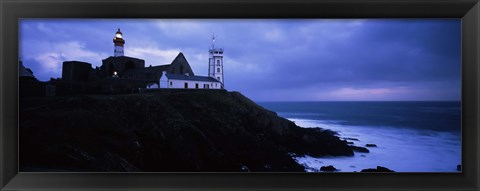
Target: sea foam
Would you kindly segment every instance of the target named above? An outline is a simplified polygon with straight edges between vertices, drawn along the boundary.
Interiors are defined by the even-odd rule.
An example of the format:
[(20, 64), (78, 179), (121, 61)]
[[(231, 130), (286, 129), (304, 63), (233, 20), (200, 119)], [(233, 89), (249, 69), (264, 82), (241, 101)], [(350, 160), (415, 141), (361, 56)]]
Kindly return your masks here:
[(355, 157), (330, 157), (314, 158), (309, 156), (297, 157), (294, 158), (298, 163), (304, 165), (308, 171), (317, 171), (322, 166), (332, 165), (341, 172), (358, 172), (364, 169), (380, 166), (386, 167), (397, 172), (457, 172), (457, 165), (461, 163), (461, 139), (460, 132), (449, 132), (425, 130), (417, 130), (409, 128), (379, 127), (381, 126), (358, 126), (340, 125), (341, 121), (315, 120), (296, 118), (288, 118), (299, 126), (304, 128), (319, 127), (332, 130), (338, 133), (339, 137), (344, 138), (354, 138), (359, 140), (348, 140), (356, 146), (360, 146), (365, 147), (366, 144), (376, 144), (378, 147), (368, 147), (371, 153), (355, 153)]

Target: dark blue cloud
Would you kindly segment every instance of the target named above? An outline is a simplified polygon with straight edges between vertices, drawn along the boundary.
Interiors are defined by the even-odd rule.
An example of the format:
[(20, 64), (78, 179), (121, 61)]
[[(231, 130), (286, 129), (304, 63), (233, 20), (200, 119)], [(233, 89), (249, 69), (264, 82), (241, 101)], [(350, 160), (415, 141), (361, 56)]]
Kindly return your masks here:
[[(425, 21), (417, 21), (401, 20), (397, 21), (383, 20), (375, 20), (364, 23), (360, 30), (347, 37), (346, 42), (336, 43), (329, 43), (328, 47), (322, 49), (320, 39), (311, 42), (318, 43), (308, 46), (309, 49), (282, 55), (275, 54), (278, 59), (275, 73), (286, 78), (275, 78), (275, 82), (287, 88), (302, 86), (308, 86), (314, 82), (322, 83), (326, 87), (332, 82), (357, 82), (357, 86), (366, 87), (370, 84), (381, 82), (388, 82), (401, 85), (437, 81), (449, 81), (460, 82), (460, 26), (458, 20), (436, 21), (429, 22)], [(260, 85), (264, 86), (277, 86), (266, 78)], [(457, 91), (457, 87), (451, 91)]]
[[(58, 71), (47, 69), (58, 65), (63, 60), (80, 59), (91, 62), (96, 66), (101, 63), (101, 59), (113, 53), (113, 34), (119, 26), (126, 40), (125, 53), (146, 59), (147, 65), (167, 64), (179, 51), (183, 51), (197, 74), (206, 75), (208, 50), (213, 32), (218, 35), (216, 45), (225, 48), (225, 81), (227, 89), (240, 91), (255, 100), (362, 100), (369, 97), (378, 100), (459, 100), (461, 79), (461, 32), (459, 19), (384, 19), (362, 20), (322, 20), (316, 19), (262, 20), (92, 20), (21, 20), (21, 54), (26, 66), (32, 68), (41, 80), (47, 80), (51, 77), (60, 77)], [(53, 55), (56, 59), (48, 59), (47, 55)]]

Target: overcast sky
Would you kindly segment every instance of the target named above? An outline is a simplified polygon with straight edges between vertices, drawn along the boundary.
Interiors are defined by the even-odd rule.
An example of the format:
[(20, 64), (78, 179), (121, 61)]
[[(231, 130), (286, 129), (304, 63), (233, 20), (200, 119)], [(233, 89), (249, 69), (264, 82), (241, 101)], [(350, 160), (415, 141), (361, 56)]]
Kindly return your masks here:
[(42, 81), (61, 77), (62, 62), (74, 60), (88, 62), (95, 66), (101, 66), (101, 60), (113, 55), (113, 38), (117, 28), (121, 29), (126, 42), (124, 51), (126, 56), (144, 59), (147, 66), (170, 64), (179, 52), (183, 52), (196, 75), (206, 76), (208, 71), (208, 50), (213, 32), (217, 35), (216, 46), (224, 48), (224, 64), (225, 86), (228, 90), (241, 92), (255, 101), (326, 101), (339, 100), (343, 101), (438, 100), (460, 100), (461, 74), (461, 27), (459, 19), (404, 19), (345, 20), (341, 19), (327, 20), (316, 19), (302, 20), (293, 19), (287, 20), (179, 20), (150, 20), (28, 19), (20, 20), (20, 55), (25, 66), (33, 70), (35, 76)]

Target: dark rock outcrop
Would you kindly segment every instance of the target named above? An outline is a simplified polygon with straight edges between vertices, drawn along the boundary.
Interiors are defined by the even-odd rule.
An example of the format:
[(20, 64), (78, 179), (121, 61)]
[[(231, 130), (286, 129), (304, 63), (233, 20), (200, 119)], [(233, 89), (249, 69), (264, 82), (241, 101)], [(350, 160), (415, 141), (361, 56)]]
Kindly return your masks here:
[(364, 146), (369, 147), (377, 147), (377, 145), (375, 144), (367, 144)]
[(339, 170), (337, 169), (331, 165), (327, 166), (322, 166), (320, 169), (320, 171), (329, 172), (334, 172)]
[(378, 165), (376, 169), (372, 168), (366, 169), (361, 170), (361, 172), (394, 172), (394, 171), (389, 169), (385, 167), (379, 166)]
[(369, 153), (369, 150), (367, 148), (355, 146), (350, 146), (354, 151), (362, 153)]
[(353, 148), (349, 146), (331, 131), (319, 128), (302, 128), (270, 111), (263, 108), (237, 92), (229, 92), (222, 90), (163, 90), (158, 92), (124, 95), (114, 95), (20, 98), (19, 141), (20, 171), (89, 171), (93, 172), (110, 171), (148, 171), (163, 172), (180, 171), (203, 172), (214, 171), (218, 172), (261, 171), (279, 172), (286, 171), (305, 171), (304, 167), (294, 161), (290, 155), (331, 156), (353, 156)]

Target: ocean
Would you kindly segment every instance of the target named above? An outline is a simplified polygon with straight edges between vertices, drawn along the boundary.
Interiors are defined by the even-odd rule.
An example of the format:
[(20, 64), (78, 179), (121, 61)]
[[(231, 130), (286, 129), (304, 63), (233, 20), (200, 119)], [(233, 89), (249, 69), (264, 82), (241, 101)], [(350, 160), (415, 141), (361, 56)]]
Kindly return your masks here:
[(357, 153), (352, 157), (327, 157), (315, 158), (308, 156), (294, 158), (298, 163), (304, 165), (308, 171), (315, 172), (322, 166), (332, 165), (341, 172), (353, 172), (380, 166), (386, 167), (397, 172), (457, 172), (457, 165), (461, 165), (461, 102), (437, 102), (431, 101), (405, 102), (401, 101), (395, 102), (346, 102), (338, 102), (256, 102), (261, 106), (275, 112), (280, 116), (295, 122), (299, 126), (305, 128), (318, 127), (336, 131), (341, 138), (347, 139), (355, 145), (365, 147), (366, 144), (376, 144), (378, 147), (366, 147), (371, 151), (367, 153)]

